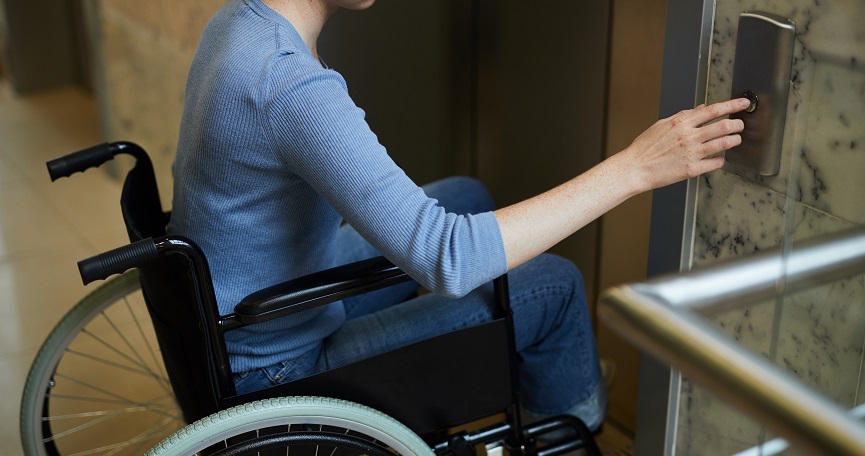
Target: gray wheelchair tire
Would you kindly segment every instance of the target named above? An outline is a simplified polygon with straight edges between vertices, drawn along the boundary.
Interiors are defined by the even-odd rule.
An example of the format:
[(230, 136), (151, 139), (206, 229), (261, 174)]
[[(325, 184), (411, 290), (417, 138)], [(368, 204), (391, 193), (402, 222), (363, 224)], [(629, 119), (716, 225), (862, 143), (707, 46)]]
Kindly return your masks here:
[(433, 456), (433, 450), (413, 432), (394, 419), (372, 408), (339, 399), (316, 397), (283, 397), (252, 402), (221, 411), (186, 426), (149, 451), (145, 456), (191, 455), (234, 436), (269, 427), (298, 424), (307, 424), (333, 426), (363, 434), (380, 442), (402, 455)]
[[(44, 423), (56, 418), (49, 409), (49, 403), (65, 400), (52, 395), (55, 385), (67, 381), (58, 377), (58, 366), (65, 361), (71, 365), (85, 371), (90, 368), (87, 362), (101, 362), (104, 366), (106, 361), (94, 361), (95, 357), (75, 350), (76, 344), (85, 339), (94, 340), (94, 334), (88, 330), (94, 325), (110, 318), (113, 312), (135, 313), (133, 319), (135, 327), (122, 336), (124, 341), (141, 333), (142, 343), (146, 343), (144, 334), (152, 329), (152, 325), (141, 300), (135, 299), (130, 305), (130, 297), (140, 297), (139, 274), (135, 269), (121, 276), (111, 279), (78, 302), (61, 320), (51, 332), (41, 347), (30, 369), (23, 392), (20, 413), (20, 433), (24, 453), (28, 456), (55, 456), (77, 451), (64, 451), (62, 441), (59, 449), (55, 443), (57, 435), (45, 435), (49, 432), (57, 434), (51, 426), (46, 427)], [(161, 415), (172, 415), (170, 424), (159, 432), (153, 433), (153, 441), (122, 441), (116, 444), (119, 448), (118, 455), (125, 449), (140, 454), (145, 449), (136, 449), (142, 445), (149, 447), (185, 424), (179, 416), (179, 410), (161, 369), (161, 358), (156, 351), (159, 347), (146, 346), (149, 352), (139, 358), (146, 357), (148, 366), (141, 369), (151, 372), (149, 382), (158, 384), (166, 392), (160, 401)], [(82, 410), (82, 417), (89, 413), (100, 425), (111, 419), (111, 410), (105, 411), (107, 407), (94, 403), (89, 410)], [(112, 383), (117, 376), (104, 374), (102, 379), (95, 374), (91, 385), (102, 390), (101, 385)], [(118, 369), (129, 369), (115, 362), (115, 366), (104, 367), (103, 370)], [(133, 384), (142, 373), (127, 373)], [(135, 350), (134, 344), (129, 346), (131, 351)], [(89, 440), (86, 435), (79, 440)], [(59, 434), (71, 434), (68, 430)], [(120, 352), (121, 348), (115, 347), (115, 351)], [(77, 402), (87, 402), (77, 398)]]

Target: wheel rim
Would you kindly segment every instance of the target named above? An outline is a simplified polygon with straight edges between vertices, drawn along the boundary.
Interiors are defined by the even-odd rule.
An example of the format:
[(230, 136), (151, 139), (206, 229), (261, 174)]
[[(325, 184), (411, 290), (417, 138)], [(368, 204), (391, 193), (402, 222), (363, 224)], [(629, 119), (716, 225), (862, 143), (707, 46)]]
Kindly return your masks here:
[(253, 438), (232, 445), (228, 448), (221, 449), (211, 456), (267, 455), (290, 454), (300, 456), (307, 454), (318, 456), (351, 456), (358, 455), (381, 456), (397, 456), (379, 441), (369, 439), (364, 436), (353, 435), (349, 433), (337, 433), (335, 428), (331, 432), (325, 431), (292, 431), (290, 427), (284, 432), (273, 432), (269, 434), (260, 434)]
[[(380, 448), (391, 448), (395, 454), (413, 454), (410, 449), (394, 439), (383, 430), (358, 421), (336, 417), (324, 416), (279, 416), (266, 419), (260, 419), (244, 424), (239, 424), (229, 430), (215, 436), (221, 442), (205, 449), (204, 445), (194, 449), (197, 453), (202, 452), (206, 454), (250, 440), (263, 438), (268, 435), (306, 433), (313, 432), (343, 435), (366, 442)], [(322, 445), (331, 449), (322, 449), (319, 445), (315, 445), (313, 450), (307, 452), (311, 455), (322, 456), (345, 456), (345, 452), (341, 447), (338, 451), (329, 445)]]
[(50, 348), (51, 336), (43, 350), (49, 350), (39, 372), (32, 372), (28, 384), (35, 382), (35, 409), (42, 412), (34, 414), (33, 428), (37, 445), (42, 447), (46, 455), (111, 455), (140, 454), (184, 425), (167, 377), (153, 330), (136, 277), (122, 277), (122, 283), (113, 284), (115, 289), (90, 304), (73, 310), (57, 328), (54, 342)]
[[(280, 397), (246, 403), (206, 417), (185, 427), (152, 449), (146, 456), (168, 456), (198, 454), (213, 454), (228, 448), (232, 451), (239, 446), (243, 446), (247, 442), (267, 436), (283, 436), (293, 433), (314, 433), (320, 436), (341, 435), (354, 439), (358, 439), (384, 452), (408, 456), (434, 456), (432, 449), (407, 427), (383, 413), (362, 405), (338, 399), (323, 397)], [(363, 453), (349, 448), (325, 444), (293, 446), (259, 453), (265, 456), (290, 454), (294, 456), (352, 456)]]

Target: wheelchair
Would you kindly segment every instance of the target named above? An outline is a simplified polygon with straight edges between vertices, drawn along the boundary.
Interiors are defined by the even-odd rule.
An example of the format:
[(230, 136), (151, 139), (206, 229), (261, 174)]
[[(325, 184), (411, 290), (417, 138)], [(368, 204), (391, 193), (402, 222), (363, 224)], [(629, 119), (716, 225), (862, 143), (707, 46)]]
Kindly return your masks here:
[(132, 142), (115, 142), (94, 147), (47, 162), (52, 181), (100, 165), (124, 153), (136, 161), (124, 179), (120, 204), (131, 244), (78, 262), (84, 284), (118, 274), (71, 309), (45, 340), (32, 366), (23, 393), (20, 418), (22, 442), (26, 455), (88, 455), (92, 454), (205, 455), (289, 454), (316, 455), (440, 455), (509, 454), (551, 456), (582, 448), (589, 455), (601, 454), (588, 427), (573, 416), (558, 416), (527, 425), (520, 417), (512, 316), (509, 306), (506, 275), (495, 280), (494, 321), (443, 335), (292, 382), (246, 394), (236, 393), (224, 341), (224, 333), (410, 280), (408, 276), (382, 256), (294, 279), (253, 293), (242, 300), (228, 316), (218, 312), (206, 257), (192, 240), (164, 232), (170, 213), (162, 211), (151, 161), (143, 149)]

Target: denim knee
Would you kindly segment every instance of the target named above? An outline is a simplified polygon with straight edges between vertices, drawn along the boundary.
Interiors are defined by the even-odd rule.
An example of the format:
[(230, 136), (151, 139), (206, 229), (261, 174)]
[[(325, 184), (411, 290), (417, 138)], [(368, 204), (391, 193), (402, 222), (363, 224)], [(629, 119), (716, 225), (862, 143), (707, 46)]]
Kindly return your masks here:
[(551, 257), (546, 260), (553, 263), (553, 267), (561, 274), (562, 283), (572, 283), (572, 288), (576, 294), (584, 295), (585, 289), (584, 279), (580, 270), (572, 261), (554, 254), (543, 254), (542, 257)]
[(453, 176), (444, 178), (423, 186), (425, 193), (430, 197), (438, 200), (440, 205), (448, 211), (462, 215), (488, 212), (496, 209), (493, 199), (485, 185), (478, 179), (466, 176)]
[(562, 287), (566, 287), (570, 289), (571, 296), (577, 299), (570, 299), (571, 304), (575, 301), (585, 302), (585, 291), (584, 280), (580, 270), (572, 261), (557, 255), (548, 253), (543, 253), (525, 265), (530, 269), (530, 273), (539, 277), (543, 277), (546, 282)]

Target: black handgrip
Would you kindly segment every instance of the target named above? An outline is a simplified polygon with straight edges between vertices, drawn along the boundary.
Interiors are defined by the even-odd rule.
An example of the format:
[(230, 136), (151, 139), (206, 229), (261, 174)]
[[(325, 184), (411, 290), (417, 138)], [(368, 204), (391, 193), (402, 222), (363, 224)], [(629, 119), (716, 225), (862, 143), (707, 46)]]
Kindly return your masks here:
[(105, 252), (78, 262), (79, 272), (85, 285), (96, 280), (102, 280), (113, 274), (120, 274), (127, 270), (144, 264), (157, 258), (158, 254), (156, 244), (153, 239), (149, 238)]
[(110, 143), (95, 146), (61, 157), (51, 160), (46, 163), (51, 180), (54, 181), (62, 177), (67, 177), (76, 172), (82, 172), (92, 167), (97, 167), (114, 157), (114, 151)]

